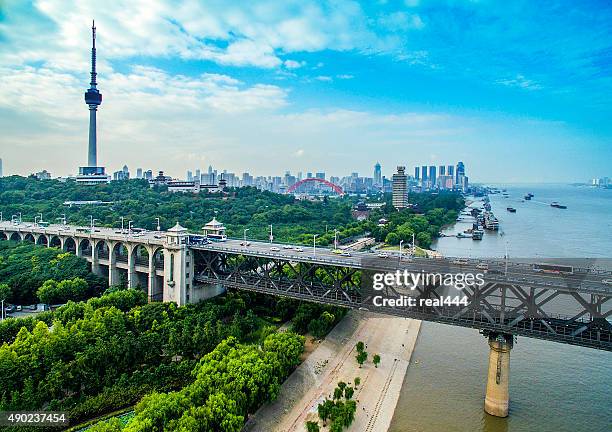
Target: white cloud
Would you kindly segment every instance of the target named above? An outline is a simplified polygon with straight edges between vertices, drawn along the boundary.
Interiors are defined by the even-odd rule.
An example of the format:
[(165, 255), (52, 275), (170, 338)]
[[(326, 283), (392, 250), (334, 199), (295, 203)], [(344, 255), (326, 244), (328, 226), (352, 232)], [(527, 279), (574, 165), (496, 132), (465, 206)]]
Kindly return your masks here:
[(313, 78), (316, 80), (324, 82), (330, 82), (333, 80), (332, 77), (324, 75), (320, 75)]
[(339, 74), (335, 76), (339, 79), (341, 79), (346, 80), (355, 78), (354, 77), (354, 75), (348, 74)]
[(297, 69), (302, 67), (306, 65), (306, 62), (304, 61), (297, 61), (289, 59), (289, 60), (284, 61), (284, 66), (288, 69)]
[[(96, 0), (39, 0), (34, 2), (35, 13), (24, 9), (26, 5), (14, 0), (7, 7), (6, 19), (0, 25), (0, 33), (8, 40), (7, 48), (0, 56), (0, 63), (19, 64), (41, 61), (52, 67), (64, 69), (82, 68), (86, 66), (85, 55), (89, 46), (89, 30), (91, 19), (95, 17), (98, 30), (98, 45), (106, 60), (111, 61), (137, 56), (156, 57), (174, 57), (210, 60), (223, 65), (250, 66), (274, 69), (283, 63), (280, 56), (296, 52), (311, 52), (325, 50), (353, 50), (369, 52), (389, 49), (389, 41), (384, 34), (387, 29), (377, 27), (368, 17), (357, 2), (350, 0), (318, 1), (314, 0), (289, 0), (282, 2), (271, 0), (261, 0), (234, 5), (229, 2), (186, 0), (178, 4), (171, 0), (121, 0), (105, 3), (103, 8)], [(414, 27), (416, 23), (410, 14), (405, 25)]]
[(515, 77), (511, 78), (502, 79), (495, 81), (499, 84), (511, 87), (516, 87), (521, 88), (527, 90), (538, 90), (542, 89), (542, 85), (535, 80), (527, 79), (523, 74), (517, 74)]

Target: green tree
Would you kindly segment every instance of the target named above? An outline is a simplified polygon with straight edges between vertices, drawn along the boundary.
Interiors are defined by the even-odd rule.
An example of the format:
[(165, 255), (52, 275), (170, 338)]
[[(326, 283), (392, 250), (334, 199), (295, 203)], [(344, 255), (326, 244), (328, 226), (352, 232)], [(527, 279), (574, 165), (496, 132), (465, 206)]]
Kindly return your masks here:
[(309, 421), (308, 422), (307, 420), (306, 425), (307, 432), (319, 432), (320, 430), (319, 426), (317, 422)]
[(356, 357), (357, 362), (358, 362), (360, 366), (361, 368), (363, 364), (367, 359), (368, 353), (364, 351), (360, 351)]
[(361, 381), (360, 377), (355, 377), (354, 381), (355, 387), (358, 387), (360, 385)]
[(381, 360), (380, 355), (376, 354), (374, 355), (373, 356), (372, 361), (375, 366), (376, 367), (377, 367)]
[(399, 244), (400, 238), (398, 234), (394, 232), (389, 232), (386, 236), (384, 242), (390, 245), (395, 245)]
[(354, 394), (354, 390), (352, 387), (348, 386), (349, 387), (346, 387), (344, 391), (345, 397), (347, 399), (352, 399), (352, 398)]
[(364, 351), (365, 346), (363, 341), (358, 341), (356, 345), (357, 352), (361, 352)]
[(340, 400), (343, 396), (343, 390), (338, 387), (337, 386), (334, 390), (333, 397), (334, 400)]
[(8, 284), (4, 283), (0, 284), (0, 301), (7, 301), (7, 300), (11, 295), (11, 289)]

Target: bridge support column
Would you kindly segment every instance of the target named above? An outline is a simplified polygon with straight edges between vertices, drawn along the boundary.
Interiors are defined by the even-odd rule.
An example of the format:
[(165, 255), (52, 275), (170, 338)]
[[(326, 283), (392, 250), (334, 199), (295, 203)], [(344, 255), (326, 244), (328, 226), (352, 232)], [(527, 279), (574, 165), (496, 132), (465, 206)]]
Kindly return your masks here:
[(114, 286), (119, 284), (120, 282), (119, 272), (117, 268), (116, 262), (116, 258), (114, 252), (114, 247), (110, 248), (108, 262), (109, 262), (108, 271), (109, 272), (108, 277), (108, 282), (109, 286)]
[(148, 268), (148, 280), (147, 291), (149, 302), (153, 301), (153, 294), (155, 286), (155, 282), (156, 270), (154, 260), (154, 251), (149, 251)]
[(509, 384), (510, 362), (510, 352), (513, 346), (513, 336), (508, 334), (496, 333), (490, 333), (488, 342), (490, 347), (488, 373), (485, 402), (484, 409), (488, 414), (499, 417), (507, 417), (509, 410)]
[(100, 268), (98, 253), (97, 244), (98, 244), (94, 239), (90, 240), (91, 248), (91, 265), (92, 273), (93, 273), (99, 276), (103, 276), (103, 273)]
[(138, 278), (136, 273), (135, 264), (135, 260), (132, 251), (128, 248), (128, 260), (127, 279), (128, 288), (136, 288), (138, 284)]

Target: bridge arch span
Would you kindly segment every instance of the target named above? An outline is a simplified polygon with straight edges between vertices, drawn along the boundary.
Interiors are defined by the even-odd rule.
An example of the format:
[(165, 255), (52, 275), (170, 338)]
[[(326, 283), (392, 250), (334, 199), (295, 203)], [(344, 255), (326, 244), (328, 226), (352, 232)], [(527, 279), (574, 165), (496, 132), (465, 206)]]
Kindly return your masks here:
[(300, 186), (304, 184), (311, 183), (321, 183), (333, 189), (336, 193), (340, 195), (344, 195), (343, 189), (339, 186), (331, 182), (320, 178), (312, 177), (310, 178), (306, 178), (299, 181), (294, 184), (287, 189), (287, 193), (292, 193)]
[(35, 239), (32, 233), (27, 233), (23, 236), (23, 240), (24, 242), (35, 243)]
[(77, 244), (75, 239), (71, 237), (66, 237), (63, 241), (62, 249), (67, 252), (70, 252), (76, 254), (77, 250)]
[(9, 239), (7, 233), (6, 233), (3, 231), (1, 231), (0, 234), (0, 240), (7, 240)]
[(132, 257), (132, 261), (137, 265), (144, 266), (148, 266), (149, 262), (150, 249), (143, 244), (140, 243), (133, 246), (131, 252)]
[(36, 239), (36, 243), (37, 245), (41, 245), (48, 246), (49, 240), (48, 242), (48, 237), (44, 234), (40, 234)]
[(62, 238), (56, 235), (51, 236), (51, 237), (49, 241), (49, 245), (50, 247), (54, 247), (63, 248), (63, 243)]
[(95, 255), (95, 259), (108, 259), (110, 254), (110, 249), (109, 245), (105, 240), (101, 239), (96, 239), (98, 240), (94, 240), (94, 244), (93, 249)]
[(80, 255), (84, 256), (91, 257), (92, 253), (92, 244), (89, 239), (85, 238), (81, 238), (83, 239), (77, 239), (78, 243), (78, 248)]
[(17, 232), (12, 232), (11, 234), (10, 232), (9, 239), (10, 241), (14, 241), (17, 242), (22, 241), (22, 236)]

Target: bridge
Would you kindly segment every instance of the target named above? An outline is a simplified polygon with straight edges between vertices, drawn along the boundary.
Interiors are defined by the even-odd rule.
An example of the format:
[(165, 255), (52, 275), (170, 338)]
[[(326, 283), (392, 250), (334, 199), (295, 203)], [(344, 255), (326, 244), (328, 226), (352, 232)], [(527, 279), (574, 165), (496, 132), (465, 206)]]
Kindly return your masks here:
[(320, 183), (331, 188), (335, 192), (339, 195), (344, 195), (343, 189), (339, 186), (331, 182), (321, 178), (315, 177), (308, 177), (297, 182), (288, 188), (286, 192), (288, 193), (292, 193), (296, 191), (298, 187), (305, 184), (314, 183)]
[[(217, 294), (225, 289), (239, 289), (309, 301), (477, 329), (489, 339), (490, 355), (485, 410), (493, 415), (506, 416), (508, 412), (509, 359), (515, 336), (522, 336), (612, 351), (612, 325), (611, 321), (612, 273), (586, 261), (567, 273), (534, 271), (534, 262), (511, 262), (503, 260), (479, 260), (422, 258), (379, 255), (371, 252), (336, 253), (333, 249), (230, 239), (218, 242), (206, 242), (201, 234), (194, 234), (177, 224), (167, 231), (137, 232), (112, 228), (63, 225), (42, 226), (13, 222), (0, 222), (0, 239), (31, 242), (65, 250), (87, 259), (94, 273), (107, 276), (110, 285), (124, 282), (128, 286), (146, 289), (151, 301), (173, 301), (180, 305), (195, 302)], [(483, 284), (467, 284), (459, 290), (440, 283), (421, 282), (411, 288), (391, 284), (380, 291), (373, 289), (372, 278), (377, 274), (394, 274), (398, 272), (417, 274), (447, 274), (480, 275)], [(414, 299), (416, 305), (410, 307), (376, 303), (381, 296), (388, 300)], [(462, 297), (463, 302), (439, 303), (438, 298)]]

